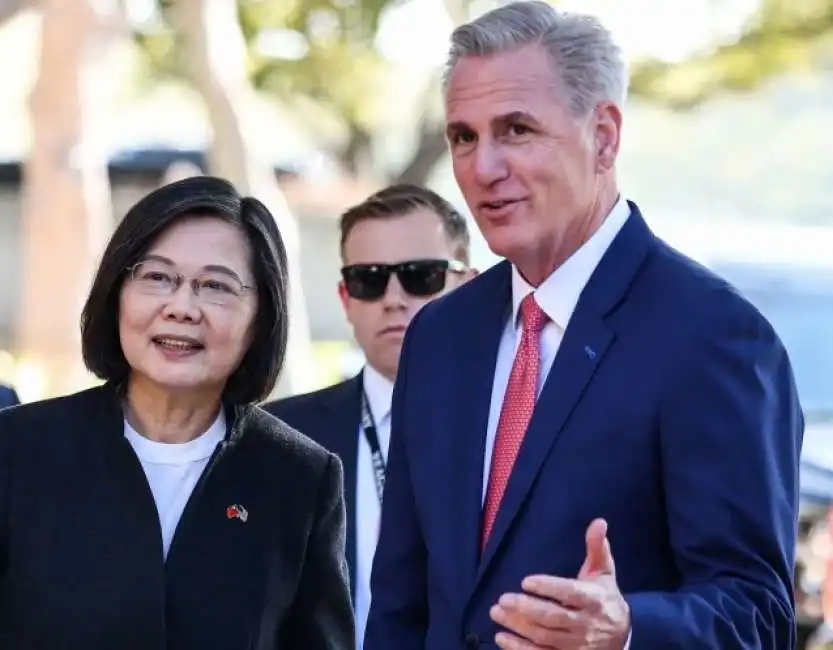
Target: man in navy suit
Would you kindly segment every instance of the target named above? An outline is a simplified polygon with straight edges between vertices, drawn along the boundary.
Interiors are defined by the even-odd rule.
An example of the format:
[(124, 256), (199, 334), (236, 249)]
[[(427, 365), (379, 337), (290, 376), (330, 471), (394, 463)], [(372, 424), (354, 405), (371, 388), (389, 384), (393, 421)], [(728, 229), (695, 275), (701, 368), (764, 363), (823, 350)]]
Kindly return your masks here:
[(361, 646), (370, 598), (370, 571), (378, 535), (380, 504), (389, 439), (391, 398), (405, 329), (418, 310), (427, 302), (455, 288), (473, 273), (469, 268), (469, 235), (466, 221), (449, 202), (425, 188), (400, 183), (384, 189), (346, 211), (341, 218), (341, 254), (344, 264), (338, 291), (356, 339), (368, 362), (357, 377), (323, 390), (266, 404), (267, 410), (340, 456), (344, 467), (348, 527), (347, 554), (357, 625), (357, 648)]
[(790, 650), (796, 641), (792, 578), (796, 533), (798, 466), (804, 423), (787, 354), (769, 323), (729, 285), (653, 236), (636, 205), (620, 196), (615, 173), (627, 80), (625, 67), (610, 34), (595, 18), (562, 13), (541, 1), (507, 4), (454, 31), (444, 93), (448, 137), (455, 177), (491, 250), (508, 259), (418, 312), (406, 335), (393, 397), (391, 446), (379, 542), (371, 580), (373, 598), (363, 650), (580, 650)]
[(10, 407), (19, 404), (19, 399), (14, 389), (4, 385), (0, 385), (0, 409)]

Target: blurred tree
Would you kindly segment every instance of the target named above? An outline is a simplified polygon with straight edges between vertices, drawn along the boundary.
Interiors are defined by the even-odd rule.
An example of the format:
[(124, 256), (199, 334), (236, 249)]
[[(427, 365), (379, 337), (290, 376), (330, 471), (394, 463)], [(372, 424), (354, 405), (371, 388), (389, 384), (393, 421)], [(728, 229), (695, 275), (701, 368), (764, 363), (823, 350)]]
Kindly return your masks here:
[(30, 96), (32, 146), (25, 164), (23, 192), (23, 294), (19, 323), (19, 354), (45, 381), (41, 389), (49, 396), (77, 390), (90, 381), (82, 365), (78, 332), (78, 317), (96, 262), (111, 231), (112, 220), (106, 146), (96, 126), (105, 123), (99, 112), (106, 107), (109, 49), (127, 31), (117, 6), (90, 0), (41, 0), (38, 4), (41, 16), (39, 72)]
[[(268, 206), (276, 218), (287, 249), (290, 279), (300, 279), (300, 239), (297, 222), (288, 207), (274, 177), (272, 166), (253, 155), (251, 126), (256, 122), (247, 118), (254, 102), (254, 91), (248, 77), (247, 48), (235, 6), (228, 0), (186, 0), (168, 8), (170, 19), (178, 38), (184, 72), (204, 101), (213, 131), (213, 140), (207, 155), (212, 173), (232, 181), (241, 193), (257, 196)], [(290, 329), (286, 363), (275, 396), (284, 396), (310, 390), (316, 387), (312, 369), (310, 333), (303, 290), (300, 281), (290, 282)]]
[[(314, 120), (327, 119), (341, 121), (345, 134), (334, 152), (347, 170), (359, 175), (374, 175), (381, 180), (406, 180), (422, 184), (446, 149), (441, 124), (435, 109), (438, 95), (436, 79), (427, 90), (424, 115), (416, 126), (412, 155), (399, 170), (373, 170), (373, 143), (380, 134), (379, 122), (388, 109), (379, 90), (392, 71), (376, 50), (375, 38), (385, 12), (406, 0), (238, 0), (238, 13), (249, 53), (248, 68), (254, 87), (274, 94)], [(637, 62), (632, 69), (632, 95), (674, 109), (687, 109), (721, 93), (753, 90), (770, 77), (804, 68), (828, 66), (833, 38), (833, 0), (761, 0), (757, 10), (738, 35), (729, 41), (683, 61), (667, 62), (651, 60)], [(176, 33), (164, 21), (153, 28), (136, 33), (155, 74), (182, 76)], [(447, 0), (446, 7), (455, 24), (467, 18), (472, 0)], [(175, 0), (158, 0), (164, 18)], [(282, 52), (271, 51), (264, 44), (280, 41)], [(722, 9), (715, 4), (716, 17)]]
[[(340, 125), (343, 136), (327, 143), (346, 170), (357, 176), (424, 183), (437, 161), (445, 151), (443, 128), (432, 107), (439, 101), (435, 79), (425, 94), (426, 109), (416, 128), (415, 145), (411, 156), (399, 170), (374, 170), (373, 142), (379, 135), (379, 123), (388, 109), (379, 90), (393, 71), (376, 50), (375, 40), (383, 14), (403, 0), (238, 0), (238, 16), (248, 51), (247, 70), (253, 85), (257, 90), (273, 94), (302, 115), (310, 115), (311, 131), (323, 123)], [(146, 56), (147, 68), (153, 78), (168, 77), (183, 79), (187, 73), (182, 55), (183, 38), (174, 27), (172, 10), (177, 0), (158, 0), (159, 20), (136, 29), (136, 38)], [(451, 15), (463, 16), (468, 0), (447, 0)], [(279, 45), (281, 52), (275, 52), (270, 43)]]
[[(385, 11), (408, 0), (238, 0), (238, 16), (248, 50), (247, 71), (256, 89), (272, 92), (318, 121), (322, 114), (329, 120), (341, 122), (344, 132), (334, 151), (347, 170), (384, 176), (382, 180), (403, 179), (423, 183), (445, 149), (441, 125), (436, 116), (436, 84), (426, 90), (426, 111), (416, 127), (414, 151), (401, 168), (392, 170), (371, 170), (373, 141), (379, 136), (379, 122), (385, 110), (377, 90), (391, 71), (375, 49), (375, 37)], [(686, 109), (726, 92), (751, 91), (772, 76), (804, 68), (829, 67), (833, 45), (833, 0), (759, 0), (758, 8), (736, 38), (682, 61), (649, 60), (636, 62), (632, 70), (632, 95), (674, 109)], [(166, 77), (184, 78), (187, 66), (181, 54), (182, 39), (172, 27), (171, 10), (178, 0), (156, 0), (159, 19), (140, 26), (134, 32), (153, 78)], [(455, 24), (467, 18), (472, 0), (446, 0), (447, 9)], [(0, 0), (0, 22), (22, 6), (38, 4), (38, 0)], [(280, 42), (282, 51), (276, 53), (266, 46), (270, 42)], [(715, 3), (716, 16), (722, 9)]]
[[(778, 75), (804, 70), (831, 69), (833, 62), (833, 0), (760, 0), (757, 10), (736, 37), (681, 62), (641, 61), (632, 68), (631, 85), (633, 96), (676, 109), (689, 109), (715, 96), (731, 92), (747, 92), (756, 90), (761, 84)], [(718, 3), (714, 11), (721, 11)]]

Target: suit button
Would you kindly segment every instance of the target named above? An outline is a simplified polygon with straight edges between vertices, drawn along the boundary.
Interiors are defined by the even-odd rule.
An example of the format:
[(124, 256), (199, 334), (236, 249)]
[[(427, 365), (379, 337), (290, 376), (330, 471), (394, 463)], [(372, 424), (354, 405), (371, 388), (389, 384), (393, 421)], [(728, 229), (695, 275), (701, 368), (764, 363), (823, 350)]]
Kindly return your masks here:
[(480, 643), (480, 639), (477, 633), (472, 631), (468, 631), (465, 635), (464, 639), (465, 645), (468, 650), (478, 650)]

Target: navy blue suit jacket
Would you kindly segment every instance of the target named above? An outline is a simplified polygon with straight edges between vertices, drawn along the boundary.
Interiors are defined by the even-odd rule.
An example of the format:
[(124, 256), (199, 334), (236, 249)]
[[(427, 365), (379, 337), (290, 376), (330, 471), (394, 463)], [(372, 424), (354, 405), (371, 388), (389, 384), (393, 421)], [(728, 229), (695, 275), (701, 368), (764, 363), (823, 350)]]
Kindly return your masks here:
[(19, 399), (15, 391), (11, 387), (0, 385), (0, 409), (20, 404), (19, 403)]
[(796, 641), (792, 586), (803, 419), (787, 354), (769, 323), (727, 283), (672, 249), (651, 233), (634, 204), (631, 215), (583, 291), (542, 391), (485, 550), (479, 553), (485, 435), (498, 342), (511, 310), (511, 266), (505, 262), (420, 310), (407, 333), (393, 399), (392, 437), (380, 535), (372, 576), (372, 602), (364, 650), (416, 650), (493, 649), (497, 628), (487, 613), (502, 593), (518, 591), (523, 577), (537, 572), (574, 578), (585, 556), (585, 530), (595, 517), (607, 518), (619, 585), (631, 608), (633, 650), (790, 650)]
[(265, 404), (263, 408), (338, 456), (342, 462), (344, 474), (347, 527), (346, 555), (349, 567), (351, 595), (355, 596), (356, 521), (355, 510), (358, 452), (358, 434), (361, 421), (361, 399), (362, 383), (361, 373), (354, 378), (319, 391), (290, 397)]

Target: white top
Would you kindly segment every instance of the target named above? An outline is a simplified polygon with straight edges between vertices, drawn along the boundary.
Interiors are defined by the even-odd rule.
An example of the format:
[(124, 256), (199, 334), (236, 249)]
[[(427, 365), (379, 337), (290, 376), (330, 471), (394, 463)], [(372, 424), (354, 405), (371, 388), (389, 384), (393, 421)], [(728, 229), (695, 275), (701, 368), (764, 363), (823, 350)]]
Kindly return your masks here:
[[(365, 629), (371, 601), (370, 582), (372, 565), (378, 538), (380, 518), (380, 507), (373, 470), (370, 447), (360, 425), (358, 435), (357, 479), (355, 504), (356, 530), (355, 590), (354, 602), (356, 631), (356, 649), (362, 650)], [(368, 365), (363, 370), (363, 387), (367, 395), (368, 405), (376, 426), (376, 432), (383, 457), (387, 462), (390, 437), (391, 421), (390, 417), (393, 387), (393, 383)]]
[(178, 444), (164, 443), (151, 440), (141, 435), (125, 419), (124, 428), (125, 436), (139, 459), (151, 489), (159, 517), (163, 547), (163, 557), (166, 557), (178, 523), (193, 490), (216, 447), (226, 436), (226, 421), (222, 409), (216, 420), (206, 432), (189, 442)]

